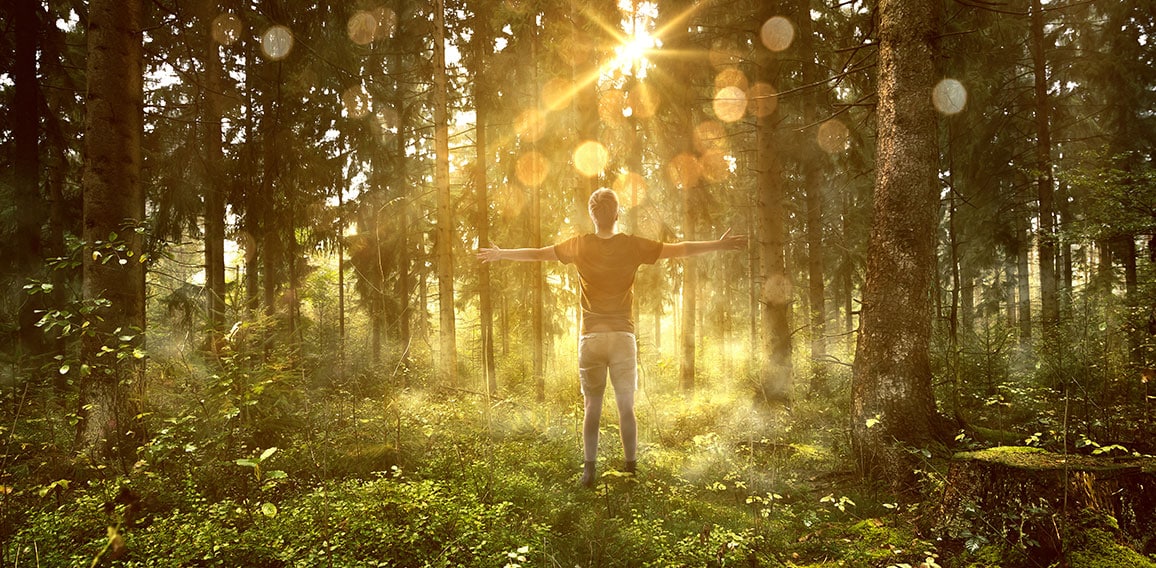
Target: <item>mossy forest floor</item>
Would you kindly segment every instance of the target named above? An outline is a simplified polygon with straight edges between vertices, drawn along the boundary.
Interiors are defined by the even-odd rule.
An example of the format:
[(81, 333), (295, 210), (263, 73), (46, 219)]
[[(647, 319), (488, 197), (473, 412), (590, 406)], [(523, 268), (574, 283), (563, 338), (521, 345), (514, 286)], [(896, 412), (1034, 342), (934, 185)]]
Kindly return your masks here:
[(607, 567), (616, 566), (943, 566), (1153, 566), (1152, 558), (1134, 551), (1102, 516), (1086, 530), (1071, 532), (1064, 558), (1036, 559), (1033, 544), (1012, 534), (984, 534), (984, 516), (1026, 514), (1013, 511), (975, 511), (945, 527), (939, 521), (946, 462), (937, 456), (927, 460), (917, 498), (901, 498), (863, 484), (853, 474), (841, 400), (802, 401), (792, 409), (756, 410), (747, 397), (701, 392), (690, 400), (678, 395), (642, 394), (638, 406), (642, 444), (638, 476), (620, 474), (621, 456), (612, 403), (604, 411), (599, 483), (593, 490), (580, 488), (580, 407), (576, 395), (544, 403), (515, 398), (494, 401), (470, 392), (402, 390), (379, 396), (328, 395), (323, 402), (303, 395), (279, 415), (267, 399), (246, 413), (225, 404), (156, 419), (150, 442), (127, 475), (81, 463), (46, 446), (17, 455), (1, 500), (0, 566), (213, 566), (232, 567), (491, 566)]

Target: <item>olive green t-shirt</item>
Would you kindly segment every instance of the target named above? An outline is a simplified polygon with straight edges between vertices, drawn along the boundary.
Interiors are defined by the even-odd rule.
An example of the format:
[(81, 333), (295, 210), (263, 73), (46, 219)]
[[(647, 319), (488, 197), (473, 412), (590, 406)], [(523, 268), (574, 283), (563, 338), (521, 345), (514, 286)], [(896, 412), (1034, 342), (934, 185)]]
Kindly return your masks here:
[(642, 264), (654, 264), (658, 259), (663, 246), (661, 242), (620, 233), (605, 239), (591, 233), (571, 238), (554, 246), (557, 259), (566, 264), (574, 263), (578, 268), (580, 288), (580, 302), (582, 318), (581, 333), (616, 331), (634, 332), (634, 323), (632, 318), (633, 286), (637, 268)]

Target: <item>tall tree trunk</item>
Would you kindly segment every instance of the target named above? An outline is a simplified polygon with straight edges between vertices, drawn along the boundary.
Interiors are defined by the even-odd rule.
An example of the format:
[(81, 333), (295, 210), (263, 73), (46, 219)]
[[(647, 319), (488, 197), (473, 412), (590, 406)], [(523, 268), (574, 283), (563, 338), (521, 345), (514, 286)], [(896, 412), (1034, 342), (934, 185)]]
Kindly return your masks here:
[(881, 0), (879, 4), (879, 31), (876, 175), (872, 229), (868, 244), (866, 279), (852, 382), (852, 450), (860, 470), (868, 479), (893, 482), (897, 488), (911, 489), (916, 468), (907, 447), (925, 445), (939, 435), (938, 415), (932, 388), (929, 354), (932, 314), (931, 288), (934, 275), (938, 206), (936, 117), (928, 97), (937, 68), (938, 0)]
[(1032, 319), (1030, 273), (1030, 245), (1032, 238), (1030, 229), (1026, 228), (1028, 221), (1021, 216), (1019, 220), (1021, 225), (1019, 233), (1022, 238), (1017, 247), (1017, 280), (1019, 303), (1018, 315), (1019, 327), (1019, 341), (1021, 349), (1030, 350), (1032, 345)]
[(218, 45), (212, 32), (213, 19), (218, 15), (218, 0), (203, 0), (199, 17), (204, 48), (205, 83), (202, 104), (205, 160), (207, 177), (204, 197), (205, 251), (205, 295), (208, 320), (206, 344), (211, 353), (219, 354), (224, 332), (225, 302), (225, 271), (224, 248), (225, 219), (224, 178), (222, 167), (224, 159), (222, 137), (223, 87), (223, 72)]
[(454, 291), (453, 245), (455, 241), (454, 222), (449, 181), (448, 100), (445, 45), (445, 9), (444, 0), (437, 0), (434, 5), (434, 114), (436, 164), (434, 177), (437, 193), (437, 258), (440, 332), (439, 373), (444, 385), (457, 387), (457, 363)]
[[(792, 378), (789, 306), (793, 293), (793, 284), (786, 268), (786, 254), (787, 236), (786, 213), (787, 199), (775, 130), (779, 115), (777, 111), (759, 114), (756, 122), (757, 204), (760, 219), (761, 263), (763, 268), (762, 311), (764, 321), (763, 352), (765, 359), (761, 371), (759, 398), (765, 402), (789, 402)], [(776, 56), (768, 49), (759, 49), (759, 79), (771, 84), (778, 74), (779, 64)], [(760, 23), (774, 15), (764, 9)]]
[[(145, 326), (145, 267), (143, 262), (143, 235), (135, 229), (145, 224), (144, 197), (141, 180), (141, 145), (143, 122), (141, 0), (95, 0), (89, 4), (88, 52), (84, 174), (82, 183), (85, 250), (83, 257), (83, 300), (88, 303), (107, 300), (107, 305), (87, 317), (90, 332), (82, 338), (81, 359), (90, 372), (82, 379), (77, 442), (80, 448), (117, 464), (126, 472), (134, 462), (135, 451), (144, 434), (140, 418), (145, 384), (143, 350)], [(109, 243), (124, 244), (127, 249), (118, 253)]]
[[(14, 147), (12, 169), (15, 178), (12, 182), (16, 229), (0, 263), (0, 269), (9, 265), (13, 275), (30, 276), (39, 271), (42, 263), (41, 229), (47, 219), (46, 201), (41, 197), (39, 179), (41, 169), (39, 153), (40, 122), (37, 67), (38, 39), (41, 29), (37, 12), (40, 2), (33, 0), (14, 0), (12, 9), (14, 13), (13, 27), (16, 36), (15, 64), (12, 70), (15, 89), (10, 118)], [(46, 347), (42, 330), (36, 326), (48, 297), (37, 295), (22, 304), (18, 313), (19, 341), (26, 355), (38, 355), (44, 352)]]
[[(820, 396), (827, 394), (827, 366), (826, 315), (824, 281), (823, 213), (822, 176), (819, 162), (821, 151), (814, 136), (806, 136), (799, 143), (804, 146), (801, 155), (802, 163), (803, 185), (805, 190), (808, 285), (808, 301), (810, 312), (810, 323), (811, 371), (810, 392)], [(796, 7), (796, 20), (799, 24), (798, 51), (804, 59), (802, 81), (805, 86), (819, 84), (822, 78), (820, 70), (816, 62), (811, 17), (810, 0), (798, 0)], [(804, 125), (810, 133), (818, 119), (818, 105), (803, 104)]]
[(1058, 322), (1057, 280), (1056, 275), (1056, 245), (1053, 178), (1051, 171), (1050, 104), (1047, 92), (1048, 85), (1043, 11), (1040, 0), (1031, 0), (1031, 46), (1034, 74), (1036, 133), (1036, 178), (1039, 211), (1038, 254), (1041, 301), (1041, 322), (1047, 338), (1048, 333)]
[[(475, 61), (476, 69), (474, 90), (476, 126), (475, 140), (476, 156), (474, 183), (477, 196), (477, 234), (479, 246), (490, 246), (489, 232), (488, 161), (489, 150), (487, 132), (489, 116), (491, 89), (484, 72), (492, 46), (487, 22), (483, 20), (477, 28), (475, 42)], [(479, 312), (481, 332), (482, 364), (488, 394), (494, 395), (498, 389), (493, 337), (493, 307), (490, 277), (490, 264), (479, 263)]]
[[(682, 297), (680, 340), (680, 368), (679, 381), (680, 389), (685, 393), (692, 393), (696, 387), (696, 328), (695, 324), (697, 311), (697, 262), (692, 258), (686, 258), (683, 262)], [(685, 240), (692, 240), (696, 238), (696, 230), (697, 218), (695, 212), (695, 205), (690, 197), (695, 189), (694, 187), (683, 188), (684, 202), (684, 216), (683, 231)]]

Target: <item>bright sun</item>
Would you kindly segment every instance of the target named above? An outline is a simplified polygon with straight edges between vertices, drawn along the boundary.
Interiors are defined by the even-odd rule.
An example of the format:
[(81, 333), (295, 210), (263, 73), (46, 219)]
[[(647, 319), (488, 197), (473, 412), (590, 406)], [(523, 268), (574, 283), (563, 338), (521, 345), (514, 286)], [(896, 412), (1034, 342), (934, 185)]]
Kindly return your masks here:
[(620, 24), (621, 30), (624, 34), (621, 42), (615, 49), (615, 57), (612, 70), (624, 76), (634, 76), (644, 79), (649, 62), (648, 55), (654, 50), (661, 47), (661, 42), (651, 33), (657, 14), (657, 3), (634, 0), (619, 0), (619, 7), (623, 16)]

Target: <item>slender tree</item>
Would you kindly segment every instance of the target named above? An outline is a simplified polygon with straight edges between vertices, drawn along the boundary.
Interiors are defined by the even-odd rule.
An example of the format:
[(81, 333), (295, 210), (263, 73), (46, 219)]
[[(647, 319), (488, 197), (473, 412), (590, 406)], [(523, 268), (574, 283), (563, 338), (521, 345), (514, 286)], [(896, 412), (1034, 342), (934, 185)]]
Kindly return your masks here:
[(454, 222), (449, 175), (448, 90), (446, 67), (445, 5), (443, 0), (437, 0), (433, 6), (434, 32), (433, 91), (435, 146), (436, 159), (434, 176), (437, 196), (437, 271), (439, 300), (440, 346), (438, 369), (442, 380), (448, 386), (457, 386), (457, 357), (454, 296), (453, 244), (455, 240)]

